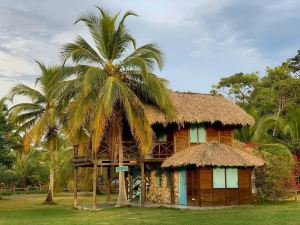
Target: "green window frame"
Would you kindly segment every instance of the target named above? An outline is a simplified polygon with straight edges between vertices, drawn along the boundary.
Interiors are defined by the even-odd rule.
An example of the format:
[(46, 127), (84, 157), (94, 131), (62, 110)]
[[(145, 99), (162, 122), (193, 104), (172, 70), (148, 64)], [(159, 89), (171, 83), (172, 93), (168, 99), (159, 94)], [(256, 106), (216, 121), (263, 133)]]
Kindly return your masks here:
[(161, 187), (162, 181), (162, 172), (161, 168), (157, 168), (156, 171), (156, 176), (157, 186), (160, 187)]
[(238, 168), (213, 168), (213, 188), (238, 188)]
[(206, 143), (206, 130), (204, 125), (202, 124), (191, 124), (190, 127), (190, 143)]

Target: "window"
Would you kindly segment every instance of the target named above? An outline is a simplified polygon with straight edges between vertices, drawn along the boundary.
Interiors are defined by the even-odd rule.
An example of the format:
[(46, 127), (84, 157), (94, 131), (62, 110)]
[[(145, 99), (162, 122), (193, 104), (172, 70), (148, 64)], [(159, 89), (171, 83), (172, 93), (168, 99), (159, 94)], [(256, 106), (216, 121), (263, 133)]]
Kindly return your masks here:
[[(238, 169), (236, 168), (214, 168), (213, 171), (213, 188), (238, 188)], [(226, 180), (225, 178), (226, 175)]]
[(213, 188), (225, 188), (225, 169), (223, 168), (214, 168), (213, 171)]
[(205, 126), (201, 124), (191, 124), (190, 129), (190, 143), (206, 143), (206, 133)]
[(229, 188), (238, 188), (238, 172), (237, 168), (227, 168), (226, 171), (226, 187)]
[(166, 142), (167, 140), (166, 130), (165, 129), (163, 130), (156, 131), (156, 134), (157, 142)]
[(160, 187), (161, 187), (162, 181), (162, 176), (161, 171), (162, 173), (161, 168), (157, 168), (156, 171), (157, 186)]

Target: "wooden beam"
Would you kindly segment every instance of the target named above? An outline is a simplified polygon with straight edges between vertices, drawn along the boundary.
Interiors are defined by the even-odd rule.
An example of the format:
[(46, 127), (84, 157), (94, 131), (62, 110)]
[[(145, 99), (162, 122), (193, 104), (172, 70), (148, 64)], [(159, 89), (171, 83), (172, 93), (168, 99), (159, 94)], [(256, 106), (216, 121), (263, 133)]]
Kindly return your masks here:
[(93, 204), (92, 209), (96, 209), (96, 202), (97, 186), (97, 169), (98, 171), (97, 166), (97, 160), (95, 160), (93, 170)]
[(145, 174), (144, 161), (141, 161), (140, 165), (141, 171), (141, 207), (144, 207), (145, 206), (146, 192), (146, 185)]
[(111, 200), (111, 184), (110, 186), (111, 182), (111, 174), (110, 167), (107, 167), (107, 182), (106, 180), (107, 186), (107, 202), (110, 202)]
[(78, 205), (77, 191), (78, 185), (78, 169), (76, 166), (74, 169), (74, 207), (77, 207)]

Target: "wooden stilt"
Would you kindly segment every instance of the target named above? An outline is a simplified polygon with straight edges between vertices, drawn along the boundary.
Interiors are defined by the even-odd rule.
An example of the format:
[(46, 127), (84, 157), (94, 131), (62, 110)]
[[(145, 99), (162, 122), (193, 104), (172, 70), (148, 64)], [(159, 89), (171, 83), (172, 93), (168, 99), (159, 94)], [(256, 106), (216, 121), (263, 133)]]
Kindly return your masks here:
[(77, 207), (78, 205), (77, 193), (78, 183), (78, 169), (76, 166), (74, 169), (74, 207)]
[(146, 182), (145, 173), (144, 162), (143, 160), (140, 164), (141, 170), (141, 207), (144, 207), (145, 206), (146, 194)]
[(129, 199), (132, 200), (133, 194), (133, 177), (131, 173), (129, 173), (129, 186), (130, 184), (129, 193)]
[(92, 209), (96, 209), (96, 202), (97, 186), (97, 160), (94, 161), (93, 176), (93, 204)]
[(110, 167), (111, 166), (107, 167), (107, 182), (106, 180), (107, 184), (107, 202), (110, 202), (111, 200), (111, 188), (110, 183), (111, 185), (111, 178)]

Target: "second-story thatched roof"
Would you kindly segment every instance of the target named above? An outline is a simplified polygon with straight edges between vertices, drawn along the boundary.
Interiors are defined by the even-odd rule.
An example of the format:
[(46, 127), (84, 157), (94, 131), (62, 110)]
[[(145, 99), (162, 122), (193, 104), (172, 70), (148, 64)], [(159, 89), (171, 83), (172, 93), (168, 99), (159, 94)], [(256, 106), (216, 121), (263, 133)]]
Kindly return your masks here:
[[(220, 122), (224, 125), (252, 125), (256, 122), (253, 118), (240, 107), (222, 96), (215, 96), (207, 94), (191, 93), (176, 92), (172, 92), (170, 96), (174, 106), (176, 116), (175, 120), (169, 122), (184, 123), (200, 123), (207, 122), (211, 123)], [(160, 123), (166, 124), (167, 122), (165, 116), (153, 107), (147, 106), (146, 109), (147, 116), (151, 124)]]
[(235, 148), (229, 146), (221, 143), (215, 142), (211, 142), (211, 143), (196, 145), (185, 149), (176, 153), (172, 156), (168, 158), (163, 162), (162, 167), (178, 167), (190, 165), (194, 165), (198, 167), (203, 166), (233, 167), (259, 167), (265, 165), (265, 161), (251, 153)]

